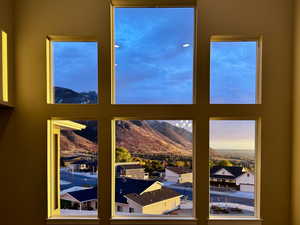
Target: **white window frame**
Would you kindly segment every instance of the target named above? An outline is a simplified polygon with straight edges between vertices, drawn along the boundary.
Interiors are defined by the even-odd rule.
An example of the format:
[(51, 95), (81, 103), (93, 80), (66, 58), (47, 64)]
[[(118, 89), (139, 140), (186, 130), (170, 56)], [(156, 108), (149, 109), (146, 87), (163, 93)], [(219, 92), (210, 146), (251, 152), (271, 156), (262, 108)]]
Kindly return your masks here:
[(11, 94), (11, 82), (9, 74), (9, 57), (8, 48), (9, 50), (8, 41), (8, 35), (5, 31), (0, 29), (0, 106), (11, 107), (13, 107), (12, 103)]

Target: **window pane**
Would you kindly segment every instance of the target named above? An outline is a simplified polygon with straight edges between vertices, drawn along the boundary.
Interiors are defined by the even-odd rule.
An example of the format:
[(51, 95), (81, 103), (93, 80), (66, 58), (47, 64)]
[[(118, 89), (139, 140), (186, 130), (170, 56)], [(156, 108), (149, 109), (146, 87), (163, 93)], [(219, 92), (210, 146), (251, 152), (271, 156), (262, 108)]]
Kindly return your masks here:
[(115, 216), (164, 216), (168, 217), (173, 216), (193, 216), (193, 175), (192, 168), (193, 164), (192, 159), (192, 121), (185, 120), (180, 121), (160, 120), (118, 120), (116, 123), (116, 134), (115, 167), (116, 171), (115, 186)]
[(96, 42), (58, 42), (52, 41), (52, 50), (53, 60), (52, 65), (54, 93), (54, 97), (53, 99), (54, 103), (62, 103), (85, 104), (94, 104), (98, 102), (98, 48)]
[(194, 8), (115, 8), (115, 15), (115, 95), (117, 104), (193, 104), (193, 71), (194, 27)]
[(2, 99), (0, 98), (1, 101), (8, 102), (8, 52), (7, 37), (7, 33), (3, 31), (1, 31), (1, 35), (0, 50), (1, 48), (0, 55), (0, 64), (1, 62), (0, 68), (2, 68), (0, 72), (2, 75), (0, 83), (0, 91), (2, 90), (1, 94), (0, 92), (0, 97), (2, 97)]
[(253, 41), (248, 41), (246, 42), (211, 42), (211, 63), (210, 70), (211, 68), (210, 95), (210, 102), (213, 104), (256, 104), (256, 84), (257, 42)]
[(256, 175), (255, 166), (255, 121), (233, 120), (210, 120), (210, 157), (209, 161), (210, 173), (210, 215), (215, 216), (255, 216), (255, 179)]
[(55, 174), (60, 177), (54, 180), (60, 183), (55, 192), (59, 194), (60, 208), (59, 208), (61, 216), (97, 216), (98, 201), (97, 196), (98, 174), (98, 154), (97, 131), (97, 121), (78, 121), (57, 120), (53, 121), (54, 143), (53, 149), (54, 157), (54, 169), (61, 171)]

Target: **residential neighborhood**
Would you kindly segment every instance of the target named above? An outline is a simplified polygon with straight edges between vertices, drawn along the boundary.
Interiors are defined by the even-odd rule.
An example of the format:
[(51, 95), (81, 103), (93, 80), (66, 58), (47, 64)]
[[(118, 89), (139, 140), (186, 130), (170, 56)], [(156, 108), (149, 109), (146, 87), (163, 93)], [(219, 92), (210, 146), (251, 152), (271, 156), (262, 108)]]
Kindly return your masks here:
[[(115, 216), (140, 216), (144, 215), (153, 216), (193, 216), (193, 200), (194, 182), (193, 177), (192, 160), (189, 156), (167, 155), (153, 155), (137, 154), (131, 155), (128, 149), (121, 147), (116, 147), (116, 161), (114, 165), (115, 171), (115, 181), (114, 185), (115, 193), (114, 197), (115, 201)], [(97, 186), (102, 183), (98, 181), (98, 173), (97, 152), (78, 149), (72, 150), (78, 154), (65, 154), (65, 147), (60, 151), (64, 153), (60, 158), (60, 197), (61, 215), (97, 215), (98, 204)], [(210, 173), (209, 177), (210, 187), (210, 214), (217, 214), (240, 215), (253, 215), (254, 209), (255, 176), (252, 170), (241, 165), (234, 165), (229, 161), (225, 161), (228, 165), (222, 165), (223, 161), (214, 160), (210, 167)], [(65, 136), (61, 145), (66, 146), (73, 147), (74, 143), (78, 144), (78, 148), (96, 148), (91, 142), (78, 136), (76, 132), (86, 129), (86, 126), (77, 122), (67, 121), (61, 121), (55, 125), (61, 132), (61, 136)], [(151, 125), (160, 132), (165, 132), (161, 124), (156, 122), (144, 124), (139, 121), (134, 121), (130, 124), (119, 123), (120, 129), (128, 135), (128, 130), (133, 126), (140, 127), (145, 126), (145, 130)], [(128, 141), (129, 137), (122, 139)], [(170, 125), (164, 125), (169, 129)], [(175, 140), (176, 137), (170, 136)], [(67, 140), (76, 140), (71, 142)]]

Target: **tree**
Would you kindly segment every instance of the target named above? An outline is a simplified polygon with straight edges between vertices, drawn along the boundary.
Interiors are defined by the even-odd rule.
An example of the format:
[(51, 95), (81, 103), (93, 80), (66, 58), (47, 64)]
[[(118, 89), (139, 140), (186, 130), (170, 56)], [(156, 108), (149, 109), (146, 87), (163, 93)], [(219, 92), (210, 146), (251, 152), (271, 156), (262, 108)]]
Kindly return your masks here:
[(122, 147), (116, 147), (116, 156), (115, 154), (116, 160), (115, 158), (116, 162), (130, 162), (132, 161), (132, 157), (128, 150), (126, 148)]
[(228, 160), (222, 160), (218, 162), (217, 165), (220, 166), (233, 166), (233, 164)]
[(213, 168), (211, 167), (215, 166), (215, 163), (211, 160), (209, 160), (209, 168)]
[(176, 163), (175, 163), (177, 167), (184, 167), (185, 166), (185, 162), (183, 161), (176, 161)]

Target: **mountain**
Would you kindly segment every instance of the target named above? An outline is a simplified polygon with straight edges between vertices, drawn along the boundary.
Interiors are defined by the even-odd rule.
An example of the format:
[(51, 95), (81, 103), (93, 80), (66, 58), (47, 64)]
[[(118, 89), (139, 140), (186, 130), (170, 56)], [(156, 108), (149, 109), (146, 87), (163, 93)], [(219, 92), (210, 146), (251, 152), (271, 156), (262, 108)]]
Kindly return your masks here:
[[(192, 155), (192, 133), (182, 128), (179, 128), (169, 123), (153, 120), (120, 120), (116, 122), (116, 145), (120, 147), (124, 147), (129, 150), (129, 152), (133, 154), (153, 155), (167, 155), (190, 156)], [(75, 155), (90, 155), (97, 151), (97, 121), (74, 121), (88, 126), (85, 130), (77, 131), (65, 130), (61, 131), (61, 155), (64, 157)]]
[(65, 88), (61, 87), (55, 87), (55, 103), (65, 103), (84, 104), (96, 104), (97, 102), (98, 97), (96, 92), (95, 91), (85, 92), (77, 92), (70, 89)]
[[(131, 154), (142, 154), (153, 155), (151, 154), (167, 155), (192, 156), (192, 133), (182, 128), (177, 127), (165, 121), (153, 120), (129, 120), (125, 121), (116, 121), (116, 145), (118, 146), (127, 148)], [(86, 129), (79, 131), (62, 131), (61, 136), (61, 146), (62, 156), (79, 155), (91, 154), (97, 151), (97, 121), (74, 121), (86, 125)], [(55, 87), (55, 102), (60, 103), (76, 103), (80, 104), (93, 103), (97, 103), (97, 92), (81, 92), (81, 93), (62, 87)]]
[(182, 128), (179, 128), (170, 124), (170, 123), (151, 120), (120, 120), (116, 122), (116, 145), (128, 149), (130, 153), (137, 154), (144, 154), (171, 155), (188, 156), (192, 156), (192, 134), (188, 131)]
[(61, 155), (62, 157), (77, 156), (90, 156), (94, 154), (98, 151), (97, 144), (77, 134), (73, 131), (69, 130), (62, 130), (61, 132), (60, 141)]

